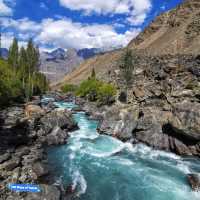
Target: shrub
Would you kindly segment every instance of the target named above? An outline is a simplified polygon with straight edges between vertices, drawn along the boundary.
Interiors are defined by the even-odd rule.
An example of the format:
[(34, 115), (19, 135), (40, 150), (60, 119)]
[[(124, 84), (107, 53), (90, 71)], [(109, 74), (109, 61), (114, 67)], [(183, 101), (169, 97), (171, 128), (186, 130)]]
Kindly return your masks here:
[(83, 81), (80, 85), (80, 86), (77, 91), (76, 94), (81, 97), (86, 97), (91, 101), (96, 101), (97, 99), (98, 90), (99, 88), (102, 84), (100, 81), (93, 78), (90, 78), (90, 79)]
[(94, 78), (89, 78), (89, 79), (82, 82), (80, 86), (76, 92), (76, 96), (77, 95), (81, 97), (86, 97), (88, 100), (93, 101), (97, 101), (101, 104), (109, 104), (107, 103), (112, 101), (110, 100), (115, 98), (112, 97), (114, 97), (116, 93), (116, 89), (113, 85), (105, 83)]
[(113, 97), (115, 96), (117, 91), (115, 87), (111, 84), (103, 83), (100, 87), (98, 91), (98, 98), (97, 96), (98, 101), (102, 104), (109, 104), (113, 103), (114, 99)]
[(22, 86), (20, 81), (16, 75), (13, 71), (13, 69), (9, 66), (7, 62), (3, 60), (0, 60), (0, 104), (3, 105), (8, 104), (10, 100), (19, 99), (18, 97), (20, 97), (22, 93)]
[(63, 93), (74, 92), (76, 92), (77, 88), (77, 86), (72, 84), (66, 84), (64, 85), (63, 85), (61, 89)]

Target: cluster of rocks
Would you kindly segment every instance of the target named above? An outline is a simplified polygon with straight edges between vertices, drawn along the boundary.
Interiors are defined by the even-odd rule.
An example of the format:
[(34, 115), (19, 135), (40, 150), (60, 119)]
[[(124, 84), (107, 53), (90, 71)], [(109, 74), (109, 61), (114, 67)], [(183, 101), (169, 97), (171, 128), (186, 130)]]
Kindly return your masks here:
[(105, 109), (103, 116), (104, 120), (99, 124), (99, 132), (108, 132), (111, 134), (117, 135), (124, 140), (132, 139), (137, 140), (155, 148), (173, 152), (182, 155), (191, 155), (200, 156), (200, 78), (199, 74), (200, 70), (200, 56), (185, 55), (146, 56), (138, 54), (135, 57), (135, 65), (133, 85), (129, 87), (128, 95), (124, 90), (124, 83), (120, 74), (115, 69), (111, 74), (111, 80), (114, 80), (120, 89), (117, 103), (109, 108)]
[(118, 138), (124, 141), (129, 141), (133, 143), (142, 142), (156, 149), (172, 152), (182, 156), (196, 156), (200, 157), (200, 73), (200, 56), (186, 55), (178, 55), (174, 56), (170, 55), (151, 57), (137, 54), (136, 59), (139, 61), (135, 65), (133, 85), (129, 87), (128, 94), (124, 88), (124, 81), (117, 69), (110, 72), (110, 80), (114, 80), (119, 89), (119, 92), (116, 103), (111, 106), (104, 106), (100, 108), (95, 108), (95, 105), (85, 103), (84, 108), (92, 118), (100, 120), (98, 131), (104, 134), (108, 134)]
[[(45, 150), (48, 145), (57, 145), (66, 143), (68, 132), (78, 128), (77, 123), (73, 120), (72, 113), (68, 111), (55, 109), (55, 106), (49, 105), (48, 104), (41, 106), (41, 102), (38, 98), (24, 107), (25, 106), (17, 105), (0, 111), (0, 142), (1, 140), (0, 149), (0, 199), (5, 200), (37, 200), (42, 199), (55, 200), (61, 198), (62, 191), (57, 187), (50, 184), (49, 182), (51, 174), (49, 174), (47, 159)], [(32, 194), (34, 193), (19, 193), (13, 192), (8, 189), (8, 183), (29, 183), (40, 184), (41, 190), (43, 192)]]

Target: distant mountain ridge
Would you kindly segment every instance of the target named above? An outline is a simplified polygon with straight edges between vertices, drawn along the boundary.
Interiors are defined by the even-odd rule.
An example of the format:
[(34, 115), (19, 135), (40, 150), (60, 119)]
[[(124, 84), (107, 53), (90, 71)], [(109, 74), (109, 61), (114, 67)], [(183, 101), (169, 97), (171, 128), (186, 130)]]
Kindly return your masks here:
[(65, 50), (61, 48), (59, 48), (49, 52), (42, 52), (40, 55), (40, 60), (41, 64), (40, 65), (40, 71), (45, 74), (47, 78), (51, 83), (56, 82), (62, 79), (67, 74), (71, 72), (78, 67), (83, 61), (92, 57), (98, 54), (99, 54), (103, 53), (101, 49), (93, 48), (90, 49), (86, 48), (78, 50), (72, 49)]

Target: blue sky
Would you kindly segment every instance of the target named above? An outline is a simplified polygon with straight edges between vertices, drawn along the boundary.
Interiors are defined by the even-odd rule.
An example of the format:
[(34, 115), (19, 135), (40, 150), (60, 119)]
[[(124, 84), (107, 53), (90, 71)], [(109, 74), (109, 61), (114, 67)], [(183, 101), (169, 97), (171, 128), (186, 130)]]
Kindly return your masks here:
[(31, 37), (39, 45), (42, 50), (48, 50), (60, 47), (65, 49), (70, 48), (74, 48), (78, 49), (83, 48), (91, 48), (95, 47), (100, 48), (108, 48), (124, 46), (141, 31), (159, 14), (174, 7), (178, 4), (182, 2), (182, 0), (102, 0), (0, 0), (0, 21), (3, 34), (2, 39), (2, 46), (7, 47), (9, 46), (14, 36), (18, 38), (20, 45), (25, 45), (27, 40)]

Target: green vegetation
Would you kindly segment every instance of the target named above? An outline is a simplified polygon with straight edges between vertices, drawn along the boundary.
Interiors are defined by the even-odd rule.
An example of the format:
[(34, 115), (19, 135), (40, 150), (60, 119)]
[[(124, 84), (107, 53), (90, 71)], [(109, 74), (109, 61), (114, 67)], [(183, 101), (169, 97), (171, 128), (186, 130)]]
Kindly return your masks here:
[(122, 56), (120, 62), (120, 67), (122, 75), (125, 81), (126, 87), (127, 88), (132, 85), (133, 80), (133, 76), (134, 66), (135, 68), (134, 64), (135, 60), (133, 54), (131, 50), (127, 49), (123, 55)]
[(62, 86), (61, 89), (63, 93), (65, 93), (72, 92), (72, 93), (76, 92), (77, 88), (77, 86), (72, 84), (66, 84)]
[(106, 83), (97, 79), (96, 78), (96, 74), (94, 77), (95, 72), (93, 69), (91, 77), (88, 78), (88, 80), (83, 81), (80, 85), (76, 91), (76, 95), (82, 97), (86, 98), (90, 101), (96, 101), (100, 104), (98, 105), (103, 105), (113, 103), (114, 99), (115, 94), (116, 96), (116, 91), (117, 91), (114, 85)]
[(95, 80), (96, 76), (96, 73), (94, 68), (92, 69), (91, 78), (94, 78)]
[(84, 81), (80, 84), (80, 85), (76, 93), (78, 96), (82, 97), (86, 97), (89, 98), (87, 99), (91, 101), (95, 101), (97, 100), (99, 88), (100, 88), (102, 84), (99, 80), (92, 78), (89, 79)]
[(97, 97), (100, 104), (109, 104), (114, 102), (115, 101), (114, 96), (116, 95), (117, 91), (115, 87), (113, 85), (105, 83), (101, 83), (103, 84), (99, 87), (98, 93), (98, 97)]
[(8, 61), (9, 65), (13, 67), (13, 69), (17, 69), (18, 65), (18, 42), (16, 38), (14, 38), (13, 42), (9, 49)]
[(11, 68), (7, 62), (1, 59), (0, 60), (0, 105), (4, 105), (8, 103), (9, 100), (18, 100), (21, 95), (22, 91), (21, 82), (14, 72), (13, 71), (12, 66)]
[(9, 50), (9, 55), (7, 60), (0, 59), (0, 106), (5, 105), (12, 101), (21, 100), (25, 98), (28, 102), (33, 95), (39, 95), (45, 92), (48, 88), (48, 83), (45, 76), (39, 72), (39, 50), (33, 44), (32, 40), (29, 40), (26, 50), (23, 46), (19, 52), (18, 46), (18, 42), (16, 38), (15, 38)]

